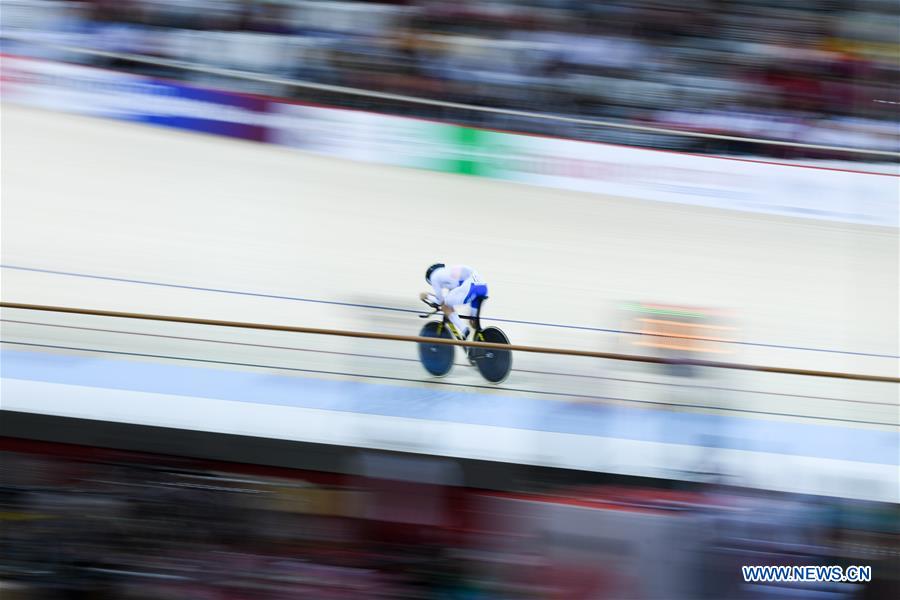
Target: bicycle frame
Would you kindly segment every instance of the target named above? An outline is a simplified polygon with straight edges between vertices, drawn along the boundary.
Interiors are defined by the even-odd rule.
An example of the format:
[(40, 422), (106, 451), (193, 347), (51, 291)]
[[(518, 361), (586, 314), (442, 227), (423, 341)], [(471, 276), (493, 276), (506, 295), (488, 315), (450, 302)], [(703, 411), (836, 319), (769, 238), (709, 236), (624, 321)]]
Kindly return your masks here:
[[(475, 336), (480, 336), (482, 329), (480, 321), (480, 315), (482, 306), (487, 297), (483, 297), (481, 302), (474, 315), (459, 315), (460, 318), (467, 320), (472, 324), (473, 332), (473, 340), (480, 341), (484, 340), (477, 340)], [(436, 314), (442, 311), (442, 306), (434, 303), (423, 300), (428, 305), (435, 309), (430, 313), (419, 315), (422, 318), (426, 318)], [(445, 326), (452, 325), (449, 320), (447, 315), (443, 313), (442, 317), (441, 328)]]

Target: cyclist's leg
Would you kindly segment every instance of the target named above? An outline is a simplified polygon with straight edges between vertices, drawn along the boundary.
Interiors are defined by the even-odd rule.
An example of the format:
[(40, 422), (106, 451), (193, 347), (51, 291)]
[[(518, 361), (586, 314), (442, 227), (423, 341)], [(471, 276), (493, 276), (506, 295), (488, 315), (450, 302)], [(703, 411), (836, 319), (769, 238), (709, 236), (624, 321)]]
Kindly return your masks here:
[(456, 307), (466, 304), (469, 291), (472, 286), (471, 280), (466, 280), (461, 285), (447, 293), (444, 299), (444, 305), (451, 308), (450, 312), (446, 313), (452, 326), (457, 330), (453, 332), (457, 337), (462, 338), (467, 332), (467, 328), (463, 325), (462, 320), (456, 310)]
[(452, 325), (456, 330), (452, 332), (460, 339), (464, 339), (468, 334), (468, 328), (462, 324), (462, 320), (457, 312), (454, 309), (448, 316), (449, 319)]
[[(470, 325), (475, 332), (472, 339), (475, 341), (484, 341), (483, 337), (479, 334), (481, 326), (479, 320), (479, 315), (482, 302), (487, 296), (487, 285), (475, 282), (471, 286), (464, 301), (469, 305)], [(471, 364), (475, 365), (476, 356), (479, 352), (475, 348), (467, 347), (466, 354)]]
[(488, 295), (488, 285), (481, 283), (473, 283), (469, 290), (465, 300), (470, 305), (475, 312), (480, 309), (481, 303)]
[(476, 319), (479, 317), (482, 301), (488, 296), (488, 289), (486, 284), (480, 283), (474, 283), (471, 287), (467, 296), (466, 301), (469, 304), (471, 308), (470, 316)]

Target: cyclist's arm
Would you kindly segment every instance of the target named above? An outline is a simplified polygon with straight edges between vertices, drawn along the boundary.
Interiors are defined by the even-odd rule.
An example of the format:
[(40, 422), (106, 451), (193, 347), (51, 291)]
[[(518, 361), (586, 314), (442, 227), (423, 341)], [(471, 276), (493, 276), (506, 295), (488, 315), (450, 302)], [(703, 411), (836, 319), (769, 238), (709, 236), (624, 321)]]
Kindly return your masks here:
[(444, 291), (440, 283), (437, 282), (432, 284), (432, 287), (434, 292), (434, 296), (437, 304), (442, 305), (444, 302)]

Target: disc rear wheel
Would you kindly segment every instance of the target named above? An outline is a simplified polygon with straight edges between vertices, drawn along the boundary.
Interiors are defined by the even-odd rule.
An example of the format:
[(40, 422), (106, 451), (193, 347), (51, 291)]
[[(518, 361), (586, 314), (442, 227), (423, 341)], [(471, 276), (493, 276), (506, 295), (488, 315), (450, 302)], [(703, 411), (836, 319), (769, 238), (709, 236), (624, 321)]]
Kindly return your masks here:
[[(490, 382), (499, 383), (505, 380), (511, 371), (512, 361), (511, 351), (499, 349), (472, 348), (470, 356), (483, 377)], [(481, 332), (479, 341), (502, 344), (509, 344), (509, 340), (501, 330), (495, 327), (488, 327)]]

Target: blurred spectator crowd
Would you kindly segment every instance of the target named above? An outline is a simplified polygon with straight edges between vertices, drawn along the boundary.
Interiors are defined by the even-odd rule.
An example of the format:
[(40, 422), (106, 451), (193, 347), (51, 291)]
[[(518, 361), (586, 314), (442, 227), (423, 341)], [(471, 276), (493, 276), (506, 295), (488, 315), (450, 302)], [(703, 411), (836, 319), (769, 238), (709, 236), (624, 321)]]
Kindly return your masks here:
[[(389, 2), (286, 0), (98, 0), (71, 1), (4, 0), (4, 32), (117, 53), (130, 53), (321, 83), (470, 104), (700, 132), (892, 151), (900, 150), (897, 123), (900, 38), (900, 5), (894, 0), (498, 0), (398, 0)], [(740, 144), (410, 103), (160, 67), (103, 57), (65, 54), (64, 59), (187, 79), (233, 89), (489, 127), (585, 139), (694, 150), (800, 156), (799, 151), (758, 144)]]
[[(358, 598), (461, 599), (515, 598), (586, 600), (639, 598), (696, 599), (788, 598), (812, 600), (895, 599), (900, 581), (897, 506), (724, 489), (681, 491), (636, 487), (558, 487), (515, 493), (494, 493), (451, 486), (302, 472), (276, 473), (245, 466), (205, 465), (189, 460), (90, 450), (78, 459), (67, 450), (49, 455), (0, 451), (0, 594), (5, 600), (67, 598), (164, 599), (168, 598), (277, 600), (291, 598), (342, 599)], [(873, 566), (873, 582), (865, 585), (748, 586), (740, 580), (741, 564), (802, 565), (829, 564)]]

